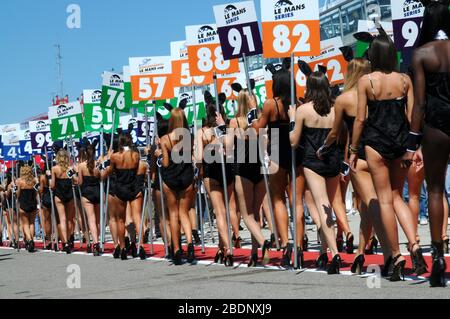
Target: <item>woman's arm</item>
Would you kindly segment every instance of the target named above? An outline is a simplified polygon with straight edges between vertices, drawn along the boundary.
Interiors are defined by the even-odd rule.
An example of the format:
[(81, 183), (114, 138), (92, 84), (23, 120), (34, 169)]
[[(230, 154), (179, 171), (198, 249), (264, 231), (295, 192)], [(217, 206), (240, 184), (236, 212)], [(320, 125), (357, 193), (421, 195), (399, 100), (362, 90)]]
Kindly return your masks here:
[(406, 75), (406, 80), (408, 88), (407, 93), (407, 114), (408, 120), (411, 124), (412, 119), (412, 115), (414, 104), (415, 97), (414, 94), (414, 90), (412, 81), (410, 77)]
[(257, 120), (253, 121), (252, 126), (252, 128), (257, 129), (255, 130), (259, 131), (259, 129), (264, 128), (267, 126), (270, 121), (271, 110), (273, 109), (274, 105), (274, 100), (270, 99), (265, 101), (261, 115)]
[(367, 100), (368, 102), (367, 93), (367, 77), (365, 76), (358, 81), (358, 89), (357, 87), (358, 95), (358, 101), (356, 118), (354, 124), (353, 130), (352, 143), (351, 147), (354, 151), (358, 148), (360, 141), (361, 136), (363, 131), (366, 118)]
[(345, 106), (344, 100), (344, 96), (340, 96), (336, 99), (334, 108), (335, 110), (335, 119), (334, 124), (332, 129), (328, 135), (324, 143), (325, 146), (328, 147), (334, 143), (340, 135), (342, 127), (343, 117)]
[(162, 166), (166, 168), (169, 166), (170, 162), (170, 152), (167, 146), (167, 139), (165, 135), (162, 139), (161, 144), (161, 149), (163, 157), (162, 160)]
[(57, 167), (56, 166), (51, 169), (51, 174), (50, 187), (51, 189), (55, 189), (56, 185), (56, 172), (55, 172)]
[[(414, 102), (411, 113), (411, 131), (415, 133), (419, 133), (422, 131), (424, 114), (426, 100), (425, 95), (425, 73), (421, 51), (416, 51), (413, 56), (412, 61), (412, 68), (414, 76)], [(408, 107), (409, 105), (409, 93), (408, 95)]]
[(75, 178), (76, 185), (77, 185), (81, 186), (83, 183), (83, 171), (84, 165), (82, 164), (81, 163), (78, 167), (78, 175), (76, 179)]
[[(289, 138), (290, 136), (290, 141), (292, 148), (296, 149), (300, 141), (302, 132), (303, 124), (304, 119), (302, 110), (303, 106), (296, 108), (296, 106), (291, 106), (289, 110), (290, 123), (296, 122), (293, 130), (290, 129)], [(292, 125), (291, 123), (290, 126)]]

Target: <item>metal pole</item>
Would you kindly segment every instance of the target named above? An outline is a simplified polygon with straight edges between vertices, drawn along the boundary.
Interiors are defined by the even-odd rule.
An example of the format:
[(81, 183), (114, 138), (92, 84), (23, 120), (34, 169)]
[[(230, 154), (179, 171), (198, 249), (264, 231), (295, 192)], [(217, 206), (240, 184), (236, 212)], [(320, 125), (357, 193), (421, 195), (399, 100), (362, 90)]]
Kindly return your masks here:
[[(292, 147), (291, 154), (291, 176), (292, 188), (291, 186), (292, 192), (292, 207), (294, 236), (293, 240), (294, 244), (294, 268), (296, 269), (298, 268), (297, 251), (297, 247), (296, 243), (297, 239), (297, 227), (296, 204), (296, 152)], [(294, 54), (293, 52), (291, 55), (291, 105), (296, 105), (295, 96), (295, 79), (294, 72), (295, 68), (294, 65), (295, 61)]]
[[(210, 214), (210, 209), (208, 199), (207, 192), (204, 193), (205, 203), (206, 209), (208, 213), (207, 214), (209, 223), (210, 235), (213, 243), (215, 243), (215, 240), (213, 232), (213, 225), (212, 220)], [(202, 186), (206, 189), (204, 186), (204, 182), (202, 179)]]
[(164, 197), (163, 188), (163, 183), (161, 174), (160, 167), (157, 167), (159, 183), (160, 191), (160, 197), (161, 205), (163, 220), (164, 240), (165, 252), (165, 256), (168, 257), (169, 255), (168, 245), (169, 245), (168, 241), (167, 230), (167, 223), (165, 211)]
[(144, 196), (142, 208), (141, 213), (141, 220), (139, 232), (138, 244), (139, 250), (142, 244), (141, 240), (143, 231), (143, 226), (145, 219), (145, 212), (147, 205), (148, 193), (148, 189), (145, 189), (144, 192)]
[[(16, 214), (18, 231), (17, 246), (17, 250), (19, 253), (20, 249), (20, 228), (19, 211), (18, 202), (16, 196), (15, 189), (12, 196), (13, 206), (13, 215), (14, 213), (14, 208)], [(12, 175), (14, 180), (18, 180), (17, 179), (15, 175), (15, 172), (14, 167), (15, 169), (15, 164), (13, 160), (12, 171)], [(17, 168), (16, 170), (16, 175), (17, 173)], [(14, 227), (13, 230), (14, 232)]]
[[(58, 244), (59, 240), (59, 236), (56, 221), (56, 217), (55, 206), (54, 202), (53, 191), (50, 185), (48, 185), (51, 201), (51, 209), (52, 229), (52, 238), (54, 246), (53, 247), (55, 251), (59, 250)], [(46, 169), (51, 171), (52, 163), (49, 167), (48, 152), (47, 147), (45, 147), (46, 167)], [(49, 183), (52, 182), (50, 178)]]
[[(44, 221), (43, 216), (42, 207), (42, 203), (39, 191), (37, 191), (37, 194), (39, 206), (39, 210), (40, 220), (42, 227), (41, 226), (43, 236), (43, 240), (44, 248), (45, 250), (46, 244), (46, 237)], [(33, 155), (33, 161), (34, 171), (36, 178), (38, 178), (36, 164), (35, 158)]]
[[(204, 229), (203, 220), (203, 214), (201, 206), (201, 196), (200, 187), (201, 185), (199, 180), (197, 184), (196, 205), (196, 211), (197, 215), (200, 214), (200, 219), (201, 241), (201, 250), (204, 255), (205, 252)], [(198, 128), (197, 117), (196, 96), (195, 90), (195, 86), (196, 85), (192, 84), (192, 98), (193, 108), (194, 130), (194, 140), (196, 141), (197, 134)], [(195, 142), (194, 145), (196, 145)]]
[[(100, 242), (99, 240), (100, 249), (103, 253), (104, 247), (104, 239), (103, 226), (105, 223), (105, 206), (104, 181), (100, 179)], [(100, 134), (100, 157), (103, 161), (104, 151), (104, 129), (103, 125), (101, 125)], [(113, 123), (115, 119), (113, 116)]]
[[(220, 145), (222, 149), (222, 158), (221, 162), (222, 172), (223, 184), (225, 204), (228, 230), (229, 239), (229, 243), (231, 255), (233, 255), (232, 235), (231, 230), (231, 221), (230, 214), (229, 201), (227, 187), (226, 171), (225, 160), (226, 162), (225, 155), (225, 148), (223, 144), (225, 143), (221, 142)], [(216, 110), (220, 111), (219, 110), (218, 89), (217, 82), (217, 75), (215, 72), (213, 77), (214, 81), (215, 92), (216, 100), (215, 98)]]

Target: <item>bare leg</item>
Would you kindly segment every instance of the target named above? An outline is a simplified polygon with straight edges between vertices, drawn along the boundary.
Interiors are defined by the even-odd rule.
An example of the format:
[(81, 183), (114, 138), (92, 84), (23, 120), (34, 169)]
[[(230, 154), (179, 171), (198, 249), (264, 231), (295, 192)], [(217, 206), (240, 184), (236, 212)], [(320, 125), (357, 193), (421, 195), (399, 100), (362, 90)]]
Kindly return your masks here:
[[(288, 231), (289, 227), (288, 220), (288, 214), (285, 201), (285, 193), (288, 181), (286, 171), (280, 167), (275, 174), (270, 175), (270, 190), (276, 222), (276, 225), (278, 229), (278, 234), (281, 239), (281, 246), (285, 248), (288, 244)], [(273, 166), (277, 164), (272, 163)]]

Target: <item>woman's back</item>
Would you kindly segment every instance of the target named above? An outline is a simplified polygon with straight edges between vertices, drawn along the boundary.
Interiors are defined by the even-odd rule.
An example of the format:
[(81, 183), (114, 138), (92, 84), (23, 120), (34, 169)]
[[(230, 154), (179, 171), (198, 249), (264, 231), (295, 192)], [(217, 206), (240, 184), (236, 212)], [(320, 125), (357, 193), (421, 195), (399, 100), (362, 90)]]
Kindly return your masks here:
[(369, 90), (367, 93), (368, 99), (369, 101), (374, 100), (379, 101), (397, 99), (401, 98), (406, 96), (407, 90), (407, 86), (406, 75), (400, 73), (394, 72), (388, 74), (380, 72), (374, 72), (364, 77), (369, 80), (370, 86)]
[(300, 106), (302, 111), (304, 115), (304, 126), (311, 128), (317, 128), (330, 129), (334, 126), (335, 114), (334, 108), (331, 108), (329, 115), (323, 116), (319, 115), (314, 108), (314, 104), (311, 102)]

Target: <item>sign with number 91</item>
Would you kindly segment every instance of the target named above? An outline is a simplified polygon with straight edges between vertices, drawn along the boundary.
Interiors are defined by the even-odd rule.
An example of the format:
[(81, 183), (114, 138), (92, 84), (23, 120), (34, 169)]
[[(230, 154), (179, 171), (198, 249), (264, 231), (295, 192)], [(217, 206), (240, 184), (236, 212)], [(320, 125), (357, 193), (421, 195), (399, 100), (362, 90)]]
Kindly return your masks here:
[(288, 57), (292, 52), (297, 56), (315, 56), (320, 54), (320, 30), (319, 7), (318, 1), (304, 0), (293, 0), (289, 1), (277, 0), (261, 0), (264, 57), (269, 58), (277, 58)]

